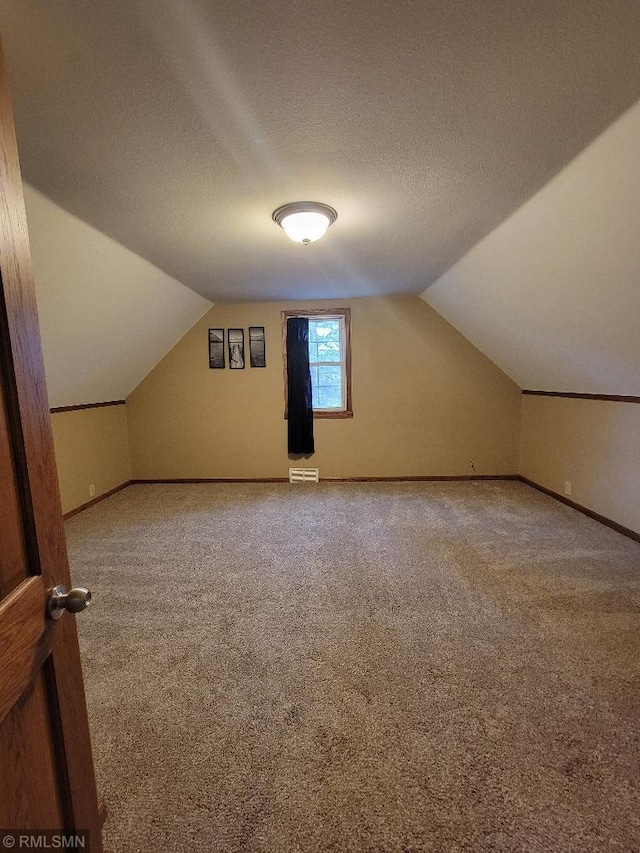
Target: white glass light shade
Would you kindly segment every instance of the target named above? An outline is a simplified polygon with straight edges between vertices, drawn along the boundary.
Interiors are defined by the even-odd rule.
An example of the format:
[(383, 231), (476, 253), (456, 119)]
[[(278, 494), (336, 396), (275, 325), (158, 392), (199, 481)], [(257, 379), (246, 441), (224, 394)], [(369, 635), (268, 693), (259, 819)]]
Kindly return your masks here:
[(306, 245), (323, 237), (329, 226), (338, 218), (335, 210), (329, 206), (318, 202), (295, 202), (283, 206), (274, 211), (272, 217), (275, 222), (282, 227), (288, 237), (292, 240)]
[(330, 220), (326, 214), (319, 212), (310, 212), (302, 212), (292, 213), (284, 217), (281, 222), (281, 226), (289, 238), (296, 242), (302, 243), (306, 244), (317, 240), (324, 236), (330, 224)]

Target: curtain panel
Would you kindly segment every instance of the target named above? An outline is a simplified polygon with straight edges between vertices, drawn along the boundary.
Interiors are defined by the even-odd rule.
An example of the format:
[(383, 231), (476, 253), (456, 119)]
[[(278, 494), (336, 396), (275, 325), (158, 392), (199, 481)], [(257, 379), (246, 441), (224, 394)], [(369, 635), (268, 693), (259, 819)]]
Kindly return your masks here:
[(293, 454), (302, 454), (306, 455), (314, 453), (312, 387), (309, 363), (308, 336), (309, 319), (301, 316), (287, 319), (286, 351), (287, 355), (288, 426), (288, 453)]

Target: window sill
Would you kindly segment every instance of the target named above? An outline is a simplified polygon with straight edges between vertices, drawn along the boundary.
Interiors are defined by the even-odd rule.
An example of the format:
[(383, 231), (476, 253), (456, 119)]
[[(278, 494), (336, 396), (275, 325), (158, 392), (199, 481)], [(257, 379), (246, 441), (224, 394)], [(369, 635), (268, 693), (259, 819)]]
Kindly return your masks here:
[[(314, 419), (346, 419), (353, 418), (353, 411), (349, 410), (342, 411), (314, 411), (313, 416)], [(288, 420), (288, 413), (285, 412), (284, 419)]]
[(349, 410), (344, 410), (340, 411), (314, 411), (313, 415), (314, 419), (340, 419), (353, 418), (353, 412)]

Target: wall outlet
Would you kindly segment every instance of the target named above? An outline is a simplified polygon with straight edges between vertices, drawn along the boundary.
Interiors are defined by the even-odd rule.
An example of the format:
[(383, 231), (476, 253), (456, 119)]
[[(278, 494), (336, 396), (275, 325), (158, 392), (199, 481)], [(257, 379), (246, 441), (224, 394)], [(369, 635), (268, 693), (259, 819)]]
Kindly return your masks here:
[(564, 488), (564, 494), (567, 496), (571, 495), (572, 485), (570, 481), (565, 481)]
[(95, 489), (95, 484), (90, 484), (89, 487), (89, 497), (91, 498), (95, 497), (96, 490)]

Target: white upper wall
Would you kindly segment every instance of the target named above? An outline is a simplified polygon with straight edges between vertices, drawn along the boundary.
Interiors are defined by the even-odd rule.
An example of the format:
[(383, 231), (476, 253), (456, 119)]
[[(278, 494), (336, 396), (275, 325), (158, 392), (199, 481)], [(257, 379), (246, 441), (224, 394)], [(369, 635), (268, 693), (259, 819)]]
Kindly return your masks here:
[[(55, 407), (125, 398), (165, 354), (210, 307), (212, 303), (116, 242), (60, 208), (26, 184), (24, 191), (37, 294), (40, 325), (50, 404)], [(207, 357), (204, 343), (203, 358)]]
[(547, 390), (634, 395), (640, 395), (640, 101), (604, 132), (547, 185), (478, 244), (422, 294), (423, 298), (523, 388)]

